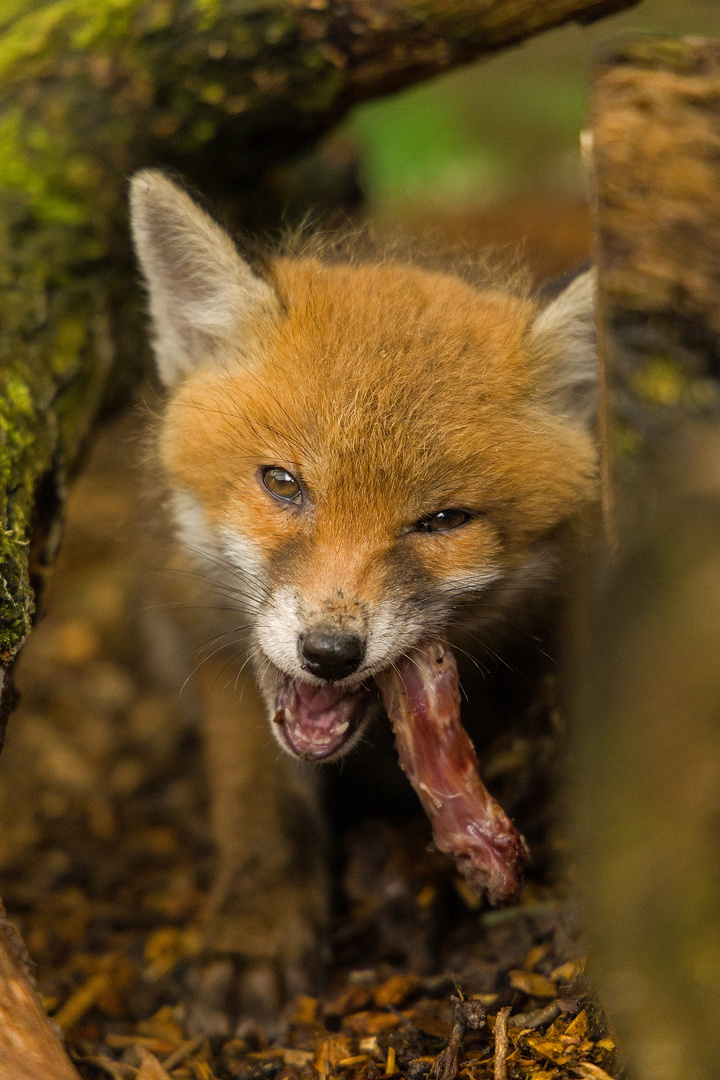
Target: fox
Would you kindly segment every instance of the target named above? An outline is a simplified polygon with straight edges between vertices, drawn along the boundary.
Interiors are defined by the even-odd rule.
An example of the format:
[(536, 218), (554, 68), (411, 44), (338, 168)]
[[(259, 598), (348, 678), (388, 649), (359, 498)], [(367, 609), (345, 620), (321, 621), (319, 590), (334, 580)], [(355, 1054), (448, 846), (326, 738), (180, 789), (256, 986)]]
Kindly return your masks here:
[[(197, 671), (218, 866), (206, 909), (202, 953), (196, 965), (188, 1023), (191, 1032), (231, 1034), (250, 1017), (270, 1024), (292, 996), (317, 986), (326, 962), (330, 904), (328, 830), (319, 795), (321, 766), (353, 753), (386, 719), (377, 681), (420, 644), (440, 636), (482, 668), (521, 637), (532, 638), (547, 612), (564, 609), (575, 555), (588, 541), (597, 512), (597, 362), (593, 270), (584, 271), (549, 301), (502, 281), (476, 284), (451, 269), (431, 267), (406, 255), (330, 254), (321, 247), (251, 257), (177, 182), (158, 170), (144, 170), (131, 178), (130, 225), (147, 295), (155, 361), (165, 397), (154, 441), (178, 549), (196, 600), (187, 619), (191, 639), (215, 642)], [(226, 652), (229, 642), (245, 657), (228, 678)]]

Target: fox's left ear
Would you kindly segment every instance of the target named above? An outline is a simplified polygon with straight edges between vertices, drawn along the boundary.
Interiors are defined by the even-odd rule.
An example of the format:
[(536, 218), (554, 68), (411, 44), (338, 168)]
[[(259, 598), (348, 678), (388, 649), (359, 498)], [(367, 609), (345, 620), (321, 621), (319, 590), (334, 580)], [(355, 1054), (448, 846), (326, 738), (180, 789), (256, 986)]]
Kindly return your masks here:
[(544, 389), (557, 410), (589, 426), (595, 420), (597, 412), (598, 365), (595, 313), (595, 272), (591, 270), (580, 275), (535, 318), (530, 331), (533, 347), (540, 360)]
[(188, 194), (161, 172), (146, 169), (132, 177), (130, 196), (131, 222), (134, 242), (147, 287), (153, 326), (153, 342), (159, 374), (165, 385), (175, 384), (197, 366), (233, 355), (241, 356), (252, 336), (277, 317), (281, 306), (273, 286), (255, 272), (239, 253), (229, 235), (192, 200)]

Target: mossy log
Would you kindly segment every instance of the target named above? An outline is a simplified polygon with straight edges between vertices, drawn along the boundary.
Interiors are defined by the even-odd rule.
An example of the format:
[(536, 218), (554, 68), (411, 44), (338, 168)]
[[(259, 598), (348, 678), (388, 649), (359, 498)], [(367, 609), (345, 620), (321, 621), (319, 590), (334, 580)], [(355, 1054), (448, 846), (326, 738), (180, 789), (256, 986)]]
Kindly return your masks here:
[(720, 40), (642, 40), (626, 42), (601, 64), (596, 82), (593, 109), (597, 252), (604, 343), (616, 414), (613, 440), (619, 499), (619, 558), (604, 587), (590, 636), (587, 696), (580, 707), (581, 879), (587, 892), (589, 922), (595, 942), (595, 971), (633, 1073), (640, 1080), (709, 1080), (717, 1075), (720, 1049), (718, 958), (720, 954), (720, 590), (720, 307)]
[(514, 44), (540, 31), (572, 20), (588, 22), (636, 3), (632, 0), (409, 0), (392, 4), (379, 0), (45, 0), (40, 4), (14, 0), (0, 26), (0, 84), (5, 102), (0, 145), (12, 152), (0, 161), (0, 183), (20, 179), (23, 168), (35, 175), (33, 203), (55, 218), (102, 221), (117, 205), (117, 190), (123, 172), (146, 163), (174, 165), (195, 178), (210, 179), (211, 190), (233, 189), (266, 164), (286, 159), (334, 124), (352, 106)]
[(612, 372), (615, 420), (615, 447), (622, 461), (641, 458), (655, 446), (674, 421), (690, 415), (716, 415), (719, 403), (720, 343), (720, 39), (681, 38), (669, 39), (642, 38), (622, 42), (598, 67), (593, 106), (593, 153), (596, 188), (595, 256), (600, 270), (609, 367)]

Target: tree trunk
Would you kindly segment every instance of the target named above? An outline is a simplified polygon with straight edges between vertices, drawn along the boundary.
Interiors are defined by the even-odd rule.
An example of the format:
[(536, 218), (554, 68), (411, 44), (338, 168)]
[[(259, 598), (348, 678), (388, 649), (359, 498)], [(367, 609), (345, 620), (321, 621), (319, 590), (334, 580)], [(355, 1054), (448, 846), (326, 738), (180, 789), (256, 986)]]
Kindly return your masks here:
[(720, 40), (685, 39), (665, 41), (647, 39), (624, 44), (599, 68), (594, 99), (597, 251), (604, 339), (615, 406), (614, 448), (619, 487), (620, 557), (607, 582), (591, 634), (588, 695), (580, 711), (581, 869), (602, 992), (638, 1080), (712, 1080), (720, 1062), (720, 983), (717, 960), (720, 955), (720, 606), (720, 306)]
[(640, 39), (620, 45), (598, 70), (593, 107), (593, 151), (597, 200), (595, 234), (615, 412), (615, 445), (621, 466), (642, 459), (675, 421), (689, 415), (715, 415), (720, 401), (717, 384), (720, 377), (720, 95), (720, 40), (687, 39)]

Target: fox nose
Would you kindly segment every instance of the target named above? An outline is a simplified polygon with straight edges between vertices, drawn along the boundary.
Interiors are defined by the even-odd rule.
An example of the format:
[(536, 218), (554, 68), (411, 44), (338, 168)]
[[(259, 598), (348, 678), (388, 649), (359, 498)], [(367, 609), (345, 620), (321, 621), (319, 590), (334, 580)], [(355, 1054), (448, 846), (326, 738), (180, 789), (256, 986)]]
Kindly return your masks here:
[(329, 681), (335, 681), (343, 678), (356, 671), (363, 659), (365, 650), (364, 640), (356, 636), (315, 629), (300, 638), (299, 649), (302, 666), (312, 674)]

